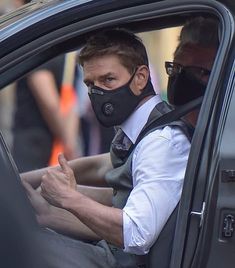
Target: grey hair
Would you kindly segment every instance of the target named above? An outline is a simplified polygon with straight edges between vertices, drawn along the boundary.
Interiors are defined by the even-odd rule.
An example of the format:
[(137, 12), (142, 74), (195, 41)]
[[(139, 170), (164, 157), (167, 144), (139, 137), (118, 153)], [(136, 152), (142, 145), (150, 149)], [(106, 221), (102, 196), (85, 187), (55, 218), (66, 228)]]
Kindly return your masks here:
[(219, 44), (219, 21), (213, 18), (196, 17), (186, 22), (181, 31), (179, 38), (179, 43), (175, 51), (174, 56), (175, 57), (180, 53), (182, 48), (186, 45), (195, 45), (206, 48), (218, 48)]

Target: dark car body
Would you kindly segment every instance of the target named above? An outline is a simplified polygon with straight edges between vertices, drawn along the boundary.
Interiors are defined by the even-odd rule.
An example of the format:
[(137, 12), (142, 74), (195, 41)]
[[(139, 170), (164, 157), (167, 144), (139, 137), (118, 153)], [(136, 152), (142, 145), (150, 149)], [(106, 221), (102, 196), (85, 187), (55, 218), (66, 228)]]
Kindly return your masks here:
[[(234, 35), (235, 23), (235, 0), (222, 0), (218, 1), (210, 0), (131, 0), (127, 1), (113, 0), (82, 1), (78, 0), (49, 0), (47, 1), (34, 1), (13, 13), (8, 14), (0, 18), (0, 89), (7, 85), (47, 60), (61, 53), (72, 51), (81, 46), (88, 35), (98, 30), (110, 27), (124, 27), (136, 32), (142, 32), (182, 25), (188, 18), (200, 15), (217, 17), (220, 22), (220, 45), (204, 99), (194, 136), (186, 173), (182, 196), (180, 203), (171, 259), (171, 268), (185, 268), (194, 267), (211, 268), (234, 267), (235, 257), (235, 140), (235, 41)], [(35, 221), (32, 210), (20, 184), (18, 173), (13, 160), (2, 139), (0, 139), (0, 178), (1, 182), (0, 199), (1, 219), (0, 243), (2, 267), (42, 267), (37, 252), (42, 245), (35, 235)]]

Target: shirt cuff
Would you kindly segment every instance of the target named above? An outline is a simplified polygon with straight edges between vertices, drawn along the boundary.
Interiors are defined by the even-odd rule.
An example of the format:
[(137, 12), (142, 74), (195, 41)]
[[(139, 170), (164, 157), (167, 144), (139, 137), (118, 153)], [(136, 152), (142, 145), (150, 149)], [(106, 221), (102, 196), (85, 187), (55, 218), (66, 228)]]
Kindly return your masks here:
[(148, 253), (150, 249), (146, 249), (146, 241), (139, 235), (137, 235), (138, 231), (138, 227), (132, 220), (127, 213), (123, 210), (123, 231), (124, 243), (124, 247), (123, 251), (127, 253), (129, 253), (137, 255), (144, 255)]

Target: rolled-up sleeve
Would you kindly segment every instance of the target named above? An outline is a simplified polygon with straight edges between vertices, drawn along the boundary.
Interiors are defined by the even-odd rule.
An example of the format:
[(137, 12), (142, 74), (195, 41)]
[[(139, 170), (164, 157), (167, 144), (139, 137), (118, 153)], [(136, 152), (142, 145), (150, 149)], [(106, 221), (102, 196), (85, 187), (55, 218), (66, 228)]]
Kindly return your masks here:
[(189, 152), (190, 148), (190, 144), (184, 134), (178, 128), (168, 127), (156, 130), (143, 139), (136, 147), (133, 155), (132, 162), (133, 189), (123, 210), (123, 223), (124, 251), (130, 253), (141, 255), (147, 254), (149, 250), (157, 238), (163, 227), (179, 201), (181, 194), (184, 176)]

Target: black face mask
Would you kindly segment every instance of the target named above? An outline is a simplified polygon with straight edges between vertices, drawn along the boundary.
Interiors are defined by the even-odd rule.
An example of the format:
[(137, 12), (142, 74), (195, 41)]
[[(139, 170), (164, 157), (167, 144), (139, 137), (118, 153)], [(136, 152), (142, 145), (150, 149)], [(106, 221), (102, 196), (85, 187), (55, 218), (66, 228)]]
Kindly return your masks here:
[(194, 76), (191, 74), (184, 71), (183, 70), (180, 74), (169, 77), (167, 91), (167, 95), (169, 103), (176, 106), (185, 104), (199, 97), (204, 95), (206, 88), (207, 84), (200, 81)]
[(124, 85), (116, 89), (112, 90), (106, 90), (102, 88), (95, 86), (89, 89), (88, 93), (90, 98), (93, 109), (98, 120), (103, 126), (109, 127), (119, 125), (123, 123), (135, 109), (142, 99), (144, 99), (146, 96), (155, 95), (155, 91), (149, 78), (147, 84), (142, 93), (138, 96), (134, 95), (134, 94), (130, 88), (130, 84), (134, 76), (134, 74), (129, 81)]

